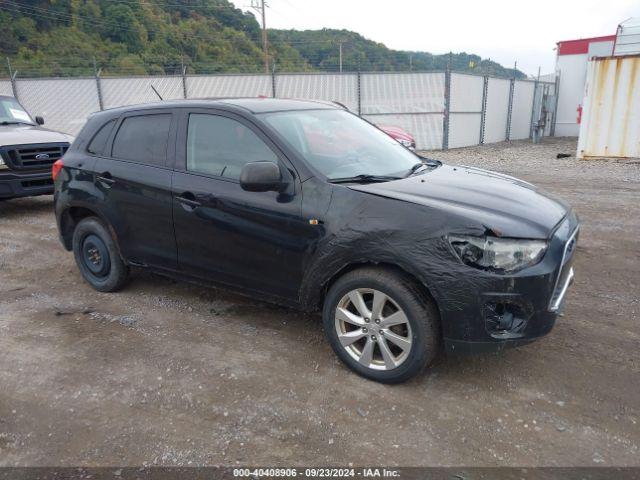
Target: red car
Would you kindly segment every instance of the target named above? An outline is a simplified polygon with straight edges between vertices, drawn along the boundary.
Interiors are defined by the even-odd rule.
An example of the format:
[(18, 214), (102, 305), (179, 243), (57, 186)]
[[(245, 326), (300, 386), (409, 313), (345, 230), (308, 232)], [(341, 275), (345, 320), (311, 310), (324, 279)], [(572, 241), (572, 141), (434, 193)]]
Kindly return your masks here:
[[(408, 132), (402, 128), (398, 126), (388, 125), (384, 125), (376, 124), (377, 127), (386, 133), (397, 141), (405, 147), (413, 151), (416, 149), (416, 144), (415, 139), (412, 134)], [(330, 102), (337, 105), (346, 110), (350, 110), (345, 105), (337, 101)]]
[(415, 139), (413, 135), (398, 126), (386, 125), (377, 125), (377, 127), (386, 133), (407, 148), (411, 150), (415, 150), (416, 146)]
[[(362, 148), (366, 148), (366, 143), (361, 142), (357, 132), (341, 130), (332, 130), (328, 134), (326, 124), (321, 128), (316, 124), (303, 125), (304, 134), (308, 141), (310, 149), (316, 154), (328, 156), (344, 155), (348, 150), (357, 150)], [(413, 151), (416, 145), (413, 136), (400, 127), (383, 125), (375, 125), (381, 130), (406, 148)], [(331, 141), (327, 143), (326, 138), (331, 138)]]

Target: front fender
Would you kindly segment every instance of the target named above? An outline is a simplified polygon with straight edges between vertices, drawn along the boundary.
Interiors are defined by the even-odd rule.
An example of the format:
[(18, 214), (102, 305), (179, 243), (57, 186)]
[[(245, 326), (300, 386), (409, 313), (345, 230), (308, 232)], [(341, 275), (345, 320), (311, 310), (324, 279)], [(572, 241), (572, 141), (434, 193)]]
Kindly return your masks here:
[(305, 309), (314, 310), (318, 308), (328, 284), (342, 272), (362, 264), (382, 264), (396, 267), (417, 279), (429, 292), (439, 305), (446, 300), (444, 285), (454, 280), (459, 274), (455, 269), (456, 261), (445, 239), (447, 228), (452, 224), (450, 215), (407, 202), (385, 198), (344, 188), (335, 188), (331, 204), (321, 225), (318, 240), (305, 267), (299, 294), (299, 302)]

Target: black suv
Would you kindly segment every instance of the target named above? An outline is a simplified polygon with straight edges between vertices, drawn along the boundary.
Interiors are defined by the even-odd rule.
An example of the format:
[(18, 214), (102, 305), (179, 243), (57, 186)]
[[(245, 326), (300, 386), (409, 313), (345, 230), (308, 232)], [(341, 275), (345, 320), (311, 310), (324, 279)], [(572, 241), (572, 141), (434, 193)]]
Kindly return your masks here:
[(67, 250), (72, 250), (83, 277), (98, 291), (114, 291), (125, 285), (130, 267), (142, 267), (175, 276), (231, 287), (254, 297), (311, 311), (322, 310), (325, 334), (338, 356), (357, 373), (382, 382), (400, 382), (413, 376), (432, 360), (442, 344), (449, 353), (494, 350), (528, 342), (551, 331), (573, 275), (573, 262), (579, 221), (568, 205), (517, 179), (475, 168), (451, 166), (417, 156), (378, 129), (344, 109), (318, 102), (270, 99), (231, 99), (169, 102), (109, 110), (92, 115), (63, 160), (54, 165), (56, 215), (62, 243)]
[(46, 129), (40, 125), (44, 124), (43, 117), (32, 117), (15, 98), (7, 96), (0, 96), (0, 200), (53, 193), (53, 182), (51, 176), (52, 164), (63, 156), (73, 139), (70, 135)]

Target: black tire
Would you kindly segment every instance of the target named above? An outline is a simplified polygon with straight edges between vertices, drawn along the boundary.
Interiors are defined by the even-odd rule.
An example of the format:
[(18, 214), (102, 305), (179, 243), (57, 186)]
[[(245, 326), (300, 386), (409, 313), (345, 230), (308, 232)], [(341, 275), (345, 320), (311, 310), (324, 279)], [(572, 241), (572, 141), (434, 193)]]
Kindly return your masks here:
[(74, 230), (72, 244), (75, 259), (82, 276), (95, 290), (102, 292), (113, 292), (121, 289), (127, 282), (129, 275), (129, 268), (122, 260), (114, 240), (102, 222), (97, 217), (89, 217), (80, 221)]
[[(440, 343), (439, 314), (433, 300), (423, 293), (413, 280), (391, 269), (372, 267), (364, 267), (345, 274), (335, 282), (328, 291), (323, 308), (323, 324), (326, 337), (336, 354), (348, 367), (361, 376), (383, 383), (401, 383), (419, 374), (437, 355)], [(404, 312), (411, 329), (406, 331), (407, 338), (412, 338), (411, 346), (403, 361), (398, 366), (385, 370), (379, 370), (364, 366), (349, 353), (348, 348), (342, 346), (337, 332), (336, 309), (345, 296), (356, 289), (372, 289), (387, 295)], [(373, 347), (381, 360), (375, 360), (383, 363), (382, 357), (381, 344)], [(377, 337), (371, 336), (381, 343), (380, 332)], [(391, 345), (385, 338), (385, 345)], [(360, 341), (368, 342), (366, 337)]]

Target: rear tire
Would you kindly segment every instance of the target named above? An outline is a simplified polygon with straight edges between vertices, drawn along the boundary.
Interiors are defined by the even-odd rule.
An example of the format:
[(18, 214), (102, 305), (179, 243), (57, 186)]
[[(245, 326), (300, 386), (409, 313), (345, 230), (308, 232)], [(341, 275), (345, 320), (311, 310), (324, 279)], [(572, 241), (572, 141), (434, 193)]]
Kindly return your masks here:
[(97, 217), (89, 217), (80, 221), (74, 230), (72, 242), (74, 255), (77, 264), (83, 278), (96, 290), (102, 292), (113, 292), (121, 289), (127, 282), (129, 275), (129, 268), (121, 258), (114, 240), (102, 222)]
[(417, 375), (434, 359), (438, 351), (440, 340), (438, 311), (433, 301), (409, 278), (390, 269), (365, 267), (349, 272), (337, 280), (328, 291), (323, 308), (323, 324), (326, 337), (338, 357), (350, 368), (361, 376), (383, 383), (401, 383)]

